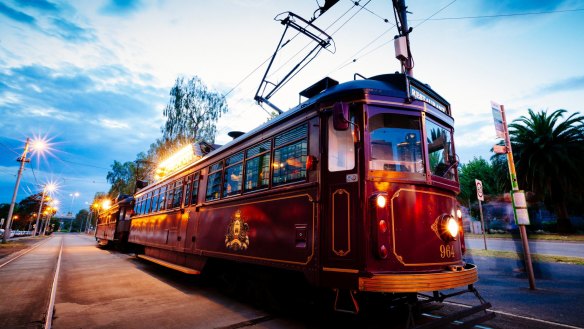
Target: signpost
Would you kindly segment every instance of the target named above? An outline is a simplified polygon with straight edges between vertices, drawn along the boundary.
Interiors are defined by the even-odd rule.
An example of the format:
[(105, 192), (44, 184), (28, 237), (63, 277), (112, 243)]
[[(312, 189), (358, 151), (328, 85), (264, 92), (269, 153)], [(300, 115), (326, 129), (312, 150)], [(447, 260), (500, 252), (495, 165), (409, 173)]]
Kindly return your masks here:
[[(497, 137), (505, 139), (505, 152), (496, 152), (501, 154), (506, 153), (507, 155), (508, 164), (512, 188), (512, 200), (516, 222), (519, 228), (524, 252), (525, 262), (526, 268), (528, 275), (530, 287), (531, 291), (535, 289), (535, 283), (534, 274), (529, 247), (527, 237), (525, 225), (529, 225), (529, 220), (524, 192), (519, 190), (510, 140), (505, 117), (504, 106), (493, 102), (491, 102), (491, 107), (495, 124), (495, 128), (497, 133)], [(503, 151), (500, 147), (497, 151)]]
[(484, 195), (483, 190), (482, 181), (475, 179), (476, 190), (477, 194), (477, 198), (479, 202), (479, 207), (481, 224), (485, 250), (487, 250), (486, 235), (485, 226), (483, 217), (482, 206), (482, 201), (484, 201)]

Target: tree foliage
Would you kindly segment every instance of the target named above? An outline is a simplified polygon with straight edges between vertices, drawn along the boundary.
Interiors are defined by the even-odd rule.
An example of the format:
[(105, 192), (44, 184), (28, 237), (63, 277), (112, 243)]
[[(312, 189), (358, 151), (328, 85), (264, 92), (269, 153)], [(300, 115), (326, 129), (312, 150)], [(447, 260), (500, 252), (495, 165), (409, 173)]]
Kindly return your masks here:
[(476, 157), (466, 164), (462, 164), (459, 168), (459, 179), (461, 191), (458, 197), (460, 203), (469, 206), (473, 201), (477, 201), (475, 179), (479, 179), (483, 184), (483, 193), (488, 195), (491, 194), (496, 194), (501, 192), (498, 187), (494, 178), (493, 167), (491, 164), (481, 157)]
[(111, 166), (111, 170), (107, 174), (106, 179), (111, 185), (108, 195), (114, 197), (120, 194), (133, 194), (134, 192), (136, 172), (136, 167), (135, 163), (130, 161), (123, 163), (116, 160)]
[(216, 131), (216, 123), (220, 116), (228, 111), (227, 103), (224, 97), (219, 93), (210, 91), (200, 78), (195, 76), (187, 81), (182, 77), (177, 78), (174, 85), (171, 89), (169, 102), (163, 112), (167, 120), (162, 129), (162, 139), (164, 142), (169, 141), (178, 141), (183, 144), (186, 141), (192, 142), (202, 140), (210, 143), (214, 142)]
[(582, 186), (584, 186), (584, 156), (584, 117), (576, 113), (561, 121), (567, 111), (562, 109), (555, 111), (548, 115), (547, 110), (536, 113), (529, 108), (527, 116), (522, 116), (509, 125), (510, 136), (516, 168), (519, 187), (533, 192), (555, 211), (558, 219), (558, 232), (565, 233), (572, 230), (568, 215), (567, 206), (570, 197), (582, 200), (583, 195)]

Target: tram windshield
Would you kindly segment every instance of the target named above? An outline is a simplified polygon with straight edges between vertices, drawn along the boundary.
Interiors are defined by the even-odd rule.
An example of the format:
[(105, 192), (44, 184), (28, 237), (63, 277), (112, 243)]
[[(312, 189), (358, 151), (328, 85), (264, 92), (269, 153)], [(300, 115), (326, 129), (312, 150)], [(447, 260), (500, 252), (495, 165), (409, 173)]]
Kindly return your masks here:
[(420, 121), (419, 117), (383, 113), (374, 115), (370, 118), (369, 123), (371, 146), (371, 154), (370, 169), (374, 170), (395, 171), (400, 172), (421, 173), (425, 173), (424, 160), (422, 155), (421, 134)]
[(380, 113), (372, 116), (369, 120), (370, 142), (370, 152), (371, 156), (369, 169), (392, 172), (426, 174), (425, 160), (429, 162), (429, 169), (431, 174), (451, 180), (455, 180), (455, 168), (456, 164), (452, 141), (452, 130), (441, 125), (427, 118), (425, 122), (425, 134), (427, 141), (428, 154), (425, 158), (423, 151), (422, 134), (420, 117), (390, 113)]

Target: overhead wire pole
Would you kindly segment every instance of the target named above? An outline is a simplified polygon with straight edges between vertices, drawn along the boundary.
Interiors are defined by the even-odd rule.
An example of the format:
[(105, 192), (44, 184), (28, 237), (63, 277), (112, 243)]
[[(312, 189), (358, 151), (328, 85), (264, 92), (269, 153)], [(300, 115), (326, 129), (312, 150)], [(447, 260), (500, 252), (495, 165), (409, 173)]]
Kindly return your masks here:
[(31, 138), (27, 138), (26, 141), (24, 150), (21, 157), (16, 160), (21, 163), (19, 169), (15, 186), (12, 199), (9, 210), (4, 234), (2, 238), (2, 244), (6, 243), (7, 237), (11, 236), (10, 235), (12, 220), (13, 213), (15, 205), (16, 198), (24, 166), (26, 162), (31, 160), (26, 158), (29, 149), (30, 139)]
[(409, 39), (410, 28), (408, 27), (407, 18), (407, 8), (405, 4), (405, 0), (393, 0), (394, 5), (398, 20), (399, 23), (397, 25), (400, 32), (400, 36), (404, 36), (406, 41), (407, 51), (407, 57), (401, 60), (404, 72), (405, 75), (413, 77), (413, 60), (411, 55)]

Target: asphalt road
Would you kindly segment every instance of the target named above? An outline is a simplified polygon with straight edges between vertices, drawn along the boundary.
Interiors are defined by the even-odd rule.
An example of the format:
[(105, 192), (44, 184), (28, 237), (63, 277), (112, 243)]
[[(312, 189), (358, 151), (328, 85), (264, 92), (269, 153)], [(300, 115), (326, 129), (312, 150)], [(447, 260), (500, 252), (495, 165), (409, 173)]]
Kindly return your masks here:
[(0, 268), (0, 328), (41, 328), (44, 323), (51, 286), (61, 241), (61, 237), (42, 241), (40, 246), (18, 259)]
[[(570, 242), (545, 241), (539, 240), (531, 240), (529, 243), (530, 252), (545, 255), (567, 256), (584, 258), (584, 243)], [(494, 238), (490, 239), (487, 235), (487, 250), (510, 251), (515, 251), (519, 253), (524, 253), (519, 235), (516, 239), (506, 239)], [(473, 238), (465, 237), (465, 242), (468, 249), (484, 249), (484, 243), (483, 238)]]
[[(89, 236), (69, 234), (55, 236), (36, 249), (0, 269), (0, 328), (42, 328), (47, 307), (59, 246), (63, 239), (63, 254), (54, 311), (53, 328), (221, 328), (225, 329), (246, 328), (365, 328), (376, 329), (403, 328), (404, 312), (399, 310), (389, 313), (387, 309), (373, 317), (355, 317), (343, 314), (321, 314), (309, 303), (295, 302), (283, 312), (276, 313), (255, 305), (253, 301), (222, 293), (218, 287), (197, 276), (185, 275), (136, 258), (131, 255), (96, 248), (94, 240)], [(482, 328), (527, 328), (531, 329), (584, 327), (581, 311), (584, 307), (584, 266), (561, 264), (536, 266), (536, 291), (530, 291), (520, 263), (516, 261), (494, 258), (476, 257), (467, 261), (478, 264), (480, 281), (476, 285), (483, 297), (493, 304), (493, 309), (499, 312), (496, 319), (484, 323)], [(430, 316), (444, 316), (467, 307), (447, 303), (428, 310)], [(459, 304), (477, 305), (477, 299), (469, 294), (448, 299)], [(287, 298), (297, 292), (289, 291)], [(415, 320), (423, 322), (424, 318), (419, 317)]]

